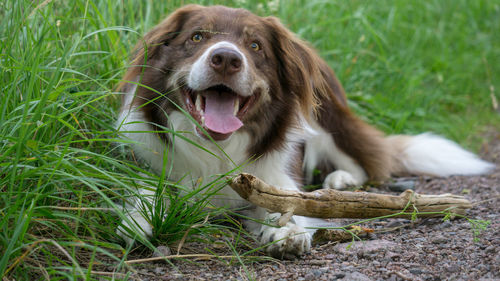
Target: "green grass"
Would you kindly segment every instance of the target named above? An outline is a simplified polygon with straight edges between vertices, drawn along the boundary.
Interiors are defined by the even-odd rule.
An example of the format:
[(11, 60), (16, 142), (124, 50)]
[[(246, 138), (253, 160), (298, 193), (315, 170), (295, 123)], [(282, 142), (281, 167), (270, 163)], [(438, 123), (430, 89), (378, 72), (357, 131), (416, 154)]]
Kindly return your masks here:
[[(115, 233), (118, 222), (124, 217), (121, 204), (127, 191), (134, 192), (143, 185), (163, 188), (173, 184), (163, 180), (137, 165), (113, 128), (119, 97), (113, 90), (126, 69), (130, 49), (144, 33), (181, 4), (194, 1), (45, 1), (7, 0), (0, 3), (0, 276), (18, 280), (37, 279), (86, 279), (97, 277), (91, 272), (103, 262), (116, 264), (117, 271), (127, 267), (123, 264), (130, 252)], [(481, 133), (487, 128), (500, 128), (500, 114), (493, 109), (492, 97), (499, 98), (500, 48), (500, 2), (491, 0), (379, 1), (329, 1), (313, 0), (275, 1), (241, 0), (237, 1), (199, 1), (205, 4), (217, 3), (248, 8), (260, 15), (274, 15), (279, 17), (299, 36), (311, 42), (336, 72), (351, 99), (351, 106), (368, 121), (389, 133), (413, 133), (432, 131), (449, 137), (470, 148), (477, 149), (481, 142)], [(221, 233), (229, 237), (238, 224), (204, 222), (205, 217), (226, 213), (218, 208), (208, 212), (198, 208), (186, 207), (190, 197), (168, 209), (160, 202), (144, 207), (155, 214), (153, 223), (160, 229), (152, 243), (179, 241), (193, 225), (204, 224), (192, 233), (209, 240)], [(227, 243), (238, 259), (249, 253), (236, 250), (235, 244), (242, 243), (237, 237)], [(217, 186), (208, 184), (192, 196), (202, 196)], [(164, 224), (159, 218), (166, 212), (179, 214)]]

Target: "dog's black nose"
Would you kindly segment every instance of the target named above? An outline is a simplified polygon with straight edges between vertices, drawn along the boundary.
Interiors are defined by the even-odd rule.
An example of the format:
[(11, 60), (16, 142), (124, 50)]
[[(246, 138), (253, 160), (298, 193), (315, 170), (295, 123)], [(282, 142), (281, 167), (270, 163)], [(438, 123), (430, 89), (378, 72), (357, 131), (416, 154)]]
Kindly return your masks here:
[(230, 75), (234, 74), (238, 72), (242, 69), (242, 61), (243, 59), (240, 53), (234, 50), (227, 48), (218, 48), (212, 51), (209, 63), (212, 68), (218, 73), (224, 75)]

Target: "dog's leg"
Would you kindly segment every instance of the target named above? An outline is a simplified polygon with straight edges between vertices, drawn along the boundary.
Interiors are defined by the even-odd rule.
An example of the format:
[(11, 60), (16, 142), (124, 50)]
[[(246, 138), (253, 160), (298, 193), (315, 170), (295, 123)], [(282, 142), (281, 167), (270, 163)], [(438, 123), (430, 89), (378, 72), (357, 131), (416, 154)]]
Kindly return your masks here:
[[(287, 224), (281, 227), (277, 226), (277, 221), (280, 217), (280, 213), (270, 213), (259, 207), (254, 208), (256, 209), (246, 211), (244, 214), (258, 221), (247, 220), (244, 223), (247, 230), (257, 237), (261, 245), (266, 245), (266, 252), (274, 257), (282, 259), (290, 259), (304, 254), (310, 251), (311, 247), (312, 236), (315, 230), (304, 228), (310, 226), (314, 226), (315, 219), (306, 218), (306, 217), (293, 216)], [(261, 179), (274, 186), (288, 189), (299, 190), (296, 184), (284, 171), (276, 171), (276, 169), (264, 169), (265, 172), (258, 173), (258, 171), (254, 171)], [(265, 224), (257, 222), (262, 220)], [(263, 169), (266, 165), (261, 166)]]
[(152, 235), (152, 226), (148, 220), (152, 215), (145, 206), (146, 205), (152, 206), (153, 202), (153, 197), (155, 193), (153, 190), (146, 189), (142, 189), (138, 195), (134, 196), (134, 205), (124, 210), (127, 217), (128, 218), (123, 220), (117, 230), (117, 234), (122, 237), (128, 246), (133, 245), (136, 240), (148, 240)]
[[(153, 129), (149, 124), (142, 111), (137, 109), (132, 103), (136, 93), (137, 85), (130, 85), (124, 96), (122, 108), (118, 116), (116, 127), (120, 132), (123, 138), (132, 141), (132, 147), (137, 158), (141, 159), (148, 163), (160, 174), (162, 169), (165, 145), (157, 134), (149, 133)], [(153, 187), (149, 185), (150, 189), (143, 189), (136, 194), (130, 194), (134, 197), (132, 204), (127, 204), (124, 211), (127, 218), (123, 220), (117, 230), (117, 234), (123, 238), (128, 245), (132, 245), (137, 240), (148, 240), (152, 235), (152, 228), (150, 221), (152, 214), (144, 207), (152, 205), (155, 192)], [(141, 186), (148, 186), (144, 183), (140, 183)], [(139, 78), (134, 78), (137, 82)]]
[(250, 212), (246, 211), (246, 215), (265, 223), (264, 224), (251, 220), (246, 220), (244, 224), (248, 231), (257, 237), (260, 244), (267, 247), (265, 249), (267, 253), (276, 258), (283, 259), (293, 259), (310, 251), (312, 238), (314, 230), (307, 230), (303, 227), (308, 227), (307, 220), (309, 218), (295, 216), (285, 225), (281, 227), (277, 226), (277, 221), (280, 217), (280, 213), (269, 213), (263, 208), (258, 207)]
[(330, 134), (321, 129), (316, 129), (316, 133), (314, 136), (307, 140), (305, 147), (304, 164), (307, 182), (312, 182), (313, 171), (320, 162), (325, 161), (333, 165), (336, 169), (336, 170), (328, 174), (323, 183), (323, 188), (338, 189), (343, 189), (350, 186), (355, 186), (363, 184), (368, 178), (363, 168), (351, 157), (338, 148)]

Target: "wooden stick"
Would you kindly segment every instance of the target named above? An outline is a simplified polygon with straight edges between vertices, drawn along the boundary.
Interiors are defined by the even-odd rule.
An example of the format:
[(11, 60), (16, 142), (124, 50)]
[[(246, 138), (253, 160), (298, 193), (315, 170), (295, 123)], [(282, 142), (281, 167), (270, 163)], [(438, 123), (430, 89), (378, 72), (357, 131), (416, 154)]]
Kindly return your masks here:
[(277, 224), (282, 225), (286, 224), (292, 215), (296, 215), (323, 218), (372, 218), (396, 214), (404, 210), (404, 214), (401, 214), (397, 217), (411, 217), (415, 209), (420, 217), (427, 217), (444, 216), (443, 211), (449, 211), (456, 214), (465, 214), (466, 210), (471, 208), (471, 204), (465, 197), (450, 194), (434, 195), (423, 195), (407, 190), (398, 196), (392, 195), (361, 192), (340, 191), (331, 189), (324, 189), (311, 192), (303, 192), (280, 189), (267, 184), (253, 175), (242, 173), (236, 177), (230, 182), (230, 186), (243, 198), (258, 206), (266, 208), (271, 212), (278, 212), (283, 214)]

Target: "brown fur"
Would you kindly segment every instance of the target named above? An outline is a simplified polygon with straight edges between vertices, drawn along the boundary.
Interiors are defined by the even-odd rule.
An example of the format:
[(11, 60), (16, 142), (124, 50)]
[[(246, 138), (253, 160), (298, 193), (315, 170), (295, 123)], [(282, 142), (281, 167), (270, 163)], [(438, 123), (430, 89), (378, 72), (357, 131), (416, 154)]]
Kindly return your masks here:
[[(227, 40), (239, 45), (249, 59), (249, 65), (263, 77), (270, 87), (269, 100), (262, 98), (245, 117), (243, 121), (245, 125), (240, 130), (248, 131), (254, 142), (248, 150), (248, 156), (260, 156), (283, 147), (286, 142), (286, 134), (290, 128), (297, 125), (297, 113), (301, 112), (306, 119), (315, 120), (327, 131), (332, 134), (336, 144), (360, 164), (372, 179), (381, 179), (389, 176), (391, 164), (390, 154), (382, 133), (360, 120), (349, 110), (343, 88), (336, 78), (334, 73), (309, 45), (298, 38), (282, 25), (278, 19), (272, 17), (262, 18), (242, 9), (231, 9), (220, 6), (204, 7), (196, 5), (189, 5), (177, 10), (145, 36), (137, 45), (132, 65), (120, 86), (122, 91), (127, 91), (129, 81), (135, 81), (143, 85), (137, 88), (135, 103), (141, 105), (146, 118), (160, 130), (168, 126), (168, 114), (177, 108), (173, 103), (183, 105), (176, 88), (168, 83), (168, 79), (185, 64), (192, 63), (207, 47), (203, 45), (192, 46), (188, 44), (188, 39), (194, 28), (209, 30), (207, 41)], [(261, 41), (263, 51), (259, 54), (248, 51), (246, 45), (249, 39)], [(168, 142), (168, 133), (161, 133), (162, 138)]]
[(287, 30), (274, 18), (265, 18), (270, 22), (277, 35), (277, 42), (282, 56), (286, 62), (282, 67), (289, 71), (283, 76), (294, 78), (288, 84), (291, 90), (302, 95), (300, 99), (303, 113), (307, 118), (312, 112), (316, 112), (315, 117), (321, 126), (333, 135), (336, 144), (345, 152), (357, 161), (365, 170), (371, 179), (380, 180), (389, 177), (391, 165), (390, 151), (381, 132), (365, 123), (354, 115), (347, 106), (346, 97), (343, 88), (333, 72), (314, 50)]
[(402, 160), (407, 158), (405, 151), (409, 144), (412, 137), (405, 135), (391, 135), (386, 138), (387, 143), (391, 148), (392, 153), (391, 170), (391, 174), (397, 176), (408, 176), (409, 174)]

